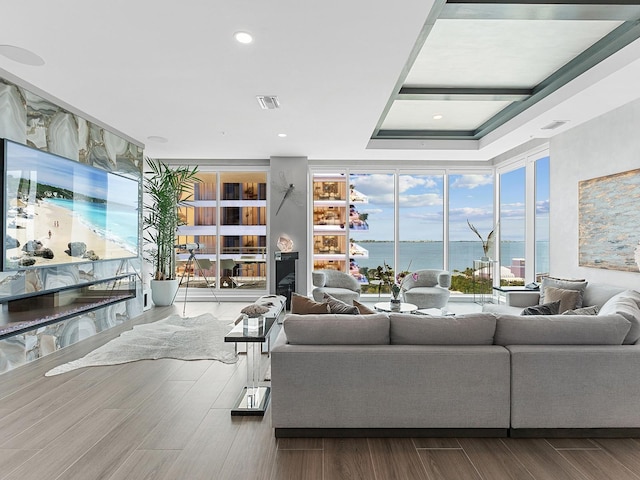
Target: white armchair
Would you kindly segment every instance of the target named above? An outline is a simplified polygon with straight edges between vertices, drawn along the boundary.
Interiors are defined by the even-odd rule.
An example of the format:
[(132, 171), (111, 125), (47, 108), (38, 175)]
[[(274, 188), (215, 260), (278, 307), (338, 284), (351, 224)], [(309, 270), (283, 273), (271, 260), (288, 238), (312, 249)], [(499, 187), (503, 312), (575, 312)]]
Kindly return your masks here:
[(404, 291), (404, 298), (406, 302), (417, 305), (419, 309), (434, 308), (443, 308), (447, 303), (450, 295), (451, 277), (450, 272), (441, 270), (423, 269), (412, 273), (406, 276), (402, 284)]
[(346, 303), (352, 305), (354, 300), (358, 300), (360, 297), (361, 287), (359, 282), (352, 275), (336, 270), (318, 270), (312, 272), (312, 279), (314, 287), (312, 293), (315, 301), (322, 302), (324, 294), (326, 293)]

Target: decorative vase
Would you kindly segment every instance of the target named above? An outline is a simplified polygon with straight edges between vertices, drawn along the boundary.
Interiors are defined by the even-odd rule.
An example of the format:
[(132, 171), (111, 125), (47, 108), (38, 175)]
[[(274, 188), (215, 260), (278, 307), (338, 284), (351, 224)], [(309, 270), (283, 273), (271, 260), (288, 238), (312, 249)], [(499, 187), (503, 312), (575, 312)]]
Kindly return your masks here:
[(392, 298), (390, 301), (390, 310), (393, 312), (399, 312), (401, 308), (401, 300), (396, 298)]
[(153, 302), (156, 306), (168, 306), (173, 304), (179, 285), (179, 279), (174, 279), (172, 280), (151, 280), (151, 295)]

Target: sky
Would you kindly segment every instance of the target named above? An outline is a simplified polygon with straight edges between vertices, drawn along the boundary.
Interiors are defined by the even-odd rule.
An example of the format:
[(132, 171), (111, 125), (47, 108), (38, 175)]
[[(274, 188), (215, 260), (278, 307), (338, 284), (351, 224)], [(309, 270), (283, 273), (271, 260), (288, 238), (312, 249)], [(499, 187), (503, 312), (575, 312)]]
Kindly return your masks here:
[[(400, 241), (443, 241), (444, 198), (444, 175), (421, 175), (401, 174), (398, 179), (400, 206)], [(477, 228), (484, 239), (494, 227), (493, 202), (493, 176), (489, 174), (449, 174), (449, 235), (451, 241), (475, 241), (479, 239), (469, 228), (467, 220)], [(354, 188), (368, 197), (368, 203), (355, 206), (360, 213), (368, 213), (369, 230), (352, 232), (353, 240), (393, 240), (394, 198), (394, 176), (390, 174), (352, 174), (350, 180)], [(524, 222), (524, 167), (503, 176), (501, 187), (501, 240), (523, 240)], [(549, 181), (540, 183), (537, 193), (537, 219), (548, 218)], [(540, 161), (538, 169), (539, 178), (548, 178), (548, 161)], [(541, 221), (537, 231), (544, 233), (545, 221)], [(548, 219), (546, 230), (548, 236)]]
[(90, 197), (104, 199), (108, 197), (109, 202), (114, 202), (134, 208), (138, 208), (138, 182), (134, 180), (52, 154), (11, 142), (7, 142), (7, 155), (5, 169), (8, 175), (18, 178), (22, 176), (34, 179), (39, 183), (66, 189), (86, 195)]

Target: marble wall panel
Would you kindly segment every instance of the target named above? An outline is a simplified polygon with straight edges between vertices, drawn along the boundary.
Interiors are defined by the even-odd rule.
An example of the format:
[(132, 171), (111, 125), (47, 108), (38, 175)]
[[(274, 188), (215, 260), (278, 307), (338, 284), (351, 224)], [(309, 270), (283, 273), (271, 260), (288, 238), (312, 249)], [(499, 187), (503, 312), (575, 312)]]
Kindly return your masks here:
[(135, 311), (131, 311), (132, 302), (123, 302), (118, 304), (108, 306), (102, 309), (87, 313), (50, 325), (32, 330), (0, 341), (0, 374), (74, 344), (100, 332), (118, 325), (137, 315)]
[(19, 88), (15, 85), (7, 83), (0, 79), (0, 114), (0, 131), (3, 137), (25, 144), (26, 142), (26, 134), (27, 114), (26, 101)]
[[(12, 140), (116, 173), (123, 173), (134, 178), (142, 179), (144, 158), (143, 149), (126, 139), (65, 108), (5, 79), (0, 78), (0, 137)], [(142, 312), (142, 286), (138, 285), (137, 299), (106, 307), (85, 315), (0, 341), (0, 373), (63, 347), (87, 336), (118, 324), (125, 320)], [(110, 277), (124, 270), (120, 260), (68, 267), (43, 268), (20, 272), (0, 273), (0, 298), (67, 286), (77, 285), (88, 281)], [(134, 271), (140, 272), (140, 259), (127, 261)]]

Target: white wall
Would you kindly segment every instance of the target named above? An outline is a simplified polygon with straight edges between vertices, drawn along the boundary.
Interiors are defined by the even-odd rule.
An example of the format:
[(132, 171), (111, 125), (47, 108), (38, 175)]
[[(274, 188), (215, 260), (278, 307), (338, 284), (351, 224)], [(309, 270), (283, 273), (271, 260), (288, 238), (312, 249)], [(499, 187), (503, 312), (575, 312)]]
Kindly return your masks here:
[[(640, 168), (640, 99), (584, 124), (578, 126), (551, 139), (550, 146), (550, 275), (563, 277), (584, 278), (593, 283), (606, 283), (640, 290), (640, 273), (634, 273), (583, 267), (578, 267), (578, 182), (584, 180), (634, 169)], [(640, 192), (638, 192), (638, 207), (640, 210)]]

